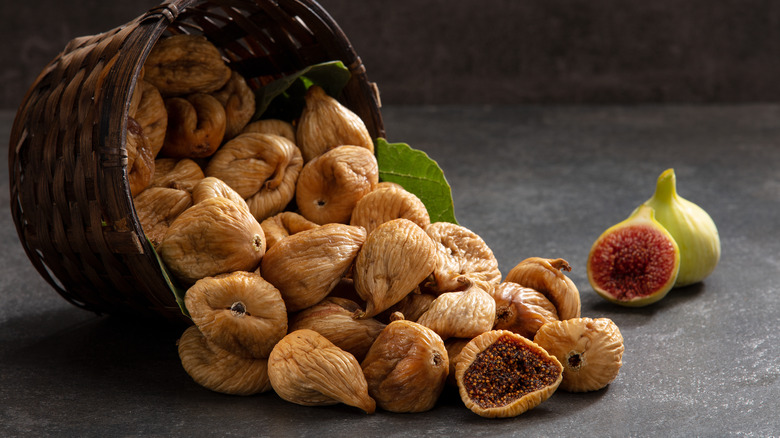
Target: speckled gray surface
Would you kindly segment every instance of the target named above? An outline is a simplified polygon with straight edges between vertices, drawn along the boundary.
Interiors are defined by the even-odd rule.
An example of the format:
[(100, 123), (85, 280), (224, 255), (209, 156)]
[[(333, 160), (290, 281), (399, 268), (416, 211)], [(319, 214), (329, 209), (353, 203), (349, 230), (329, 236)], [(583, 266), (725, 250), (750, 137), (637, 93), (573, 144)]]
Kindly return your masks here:
[[(780, 333), (777, 329), (780, 310), (780, 220), (780, 105), (744, 105), (740, 106), (670, 106), (386, 107), (384, 113), (390, 141), (403, 141), (427, 152), (440, 163), (453, 189), (457, 219), (482, 236), (493, 249), (504, 273), (526, 256), (565, 257), (572, 265), (571, 277), (581, 290), (583, 316), (613, 318), (625, 338), (624, 364), (616, 381), (604, 390), (580, 395), (559, 391), (540, 406), (513, 419), (485, 420), (465, 409), (454, 391), (448, 390), (434, 410), (419, 414), (365, 414), (346, 406), (299, 407), (270, 394), (242, 398), (216, 394), (194, 384), (178, 363), (175, 342), (180, 330), (141, 321), (96, 316), (69, 305), (42, 281), (22, 252), (8, 211), (8, 166), (0, 166), (0, 218), (3, 247), (0, 264), (0, 435), (5, 436), (688, 436), (778, 436), (777, 399), (780, 394)], [(625, 217), (637, 204), (651, 195), (657, 174), (670, 166), (676, 169), (679, 193), (709, 211), (719, 228), (724, 252), (719, 267), (702, 283), (677, 290), (655, 305), (638, 309), (614, 307), (598, 298), (587, 283), (584, 266), (589, 246), (602, 230)], [(0, 138), (8, 139), (13, 113), (0, 113)]]

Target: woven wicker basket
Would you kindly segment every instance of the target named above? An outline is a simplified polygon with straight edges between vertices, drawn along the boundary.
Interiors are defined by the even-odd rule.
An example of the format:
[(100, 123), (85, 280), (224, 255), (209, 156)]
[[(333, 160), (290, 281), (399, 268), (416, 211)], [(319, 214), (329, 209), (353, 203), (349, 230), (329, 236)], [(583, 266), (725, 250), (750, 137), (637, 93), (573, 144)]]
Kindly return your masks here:
[(27, 93), (17, 113), (11, 133), (9, 155), (11, 210), (21, 243), (36, 269), (51, 286), (71, 304), (99, 313), (160, 317), (169, 320), (185, 320), (134, 211), (127, 178), (126, 123), (132, 92), (149, 51), (160, 37), (167, 34), (191, 33), (204, 35), (220, 49), (229, 66), (243, 75), (254, 89), (320, 61), (341, 60), (353, 74), (342, 93), (341, 102), (361, 117), (374, 137), (385, 136), (375, 85), (367, 81), (364, 66), (344, 34), (326, 11), (312, 0), (172, 0), (148, 11), (131, 22), (105, 33), (74, 39), (41, 73)]

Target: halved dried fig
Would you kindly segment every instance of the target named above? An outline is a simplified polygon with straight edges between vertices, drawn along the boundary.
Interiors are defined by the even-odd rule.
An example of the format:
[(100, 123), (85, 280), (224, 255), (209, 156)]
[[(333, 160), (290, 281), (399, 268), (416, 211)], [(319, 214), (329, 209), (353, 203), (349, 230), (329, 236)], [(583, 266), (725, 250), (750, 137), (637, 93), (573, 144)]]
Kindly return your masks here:
[(496, 318), (494, 329), (510, 330), (532, 340), (539, 328), (545, 323), (558, 320), (557, 309), (544, 295), (537, 291), (512, 282), (502, 282), (494, 291), (492, 295), (496, 303)]
[(192, 198), (189, 192), (173, 188), (157, 187), (149, 187), (133, 199), (134, 206), (136, 213), (145, 235), (156, 249), (159, 246), (173, 221), (188, 208), (192, 205)]
[(352, 355), (337, 347), (323, 336), (313, 330), (301, 329), (289, 333), (275, 346), (268, 360), (268, 374), (272, 387), (281, 398), (289, 402), (306, 406), (322, 406), (342, 403), (359, 408), (369, 414), (375, 411), (376, 403), (369, 395), (366, 381), (359, 363)]
[(290, 141), (280, 136), (268, 134), (248, 133), (239, 135), (221, 146), (210, 160), (205, 172), (207, 176), (217, 177), (229, 185), (245, 199), (251, 211), (259, 222), (282, 211), (295, 195), (296, 182), (303, 164), (299, 149)]
[(518, 334), (503, 330), (491, 330), (474, 338), (461, 350), (456, 368), (456, 379), (462, 401), (472, 411), (483, 417), (513, 417), (537, 406), (551, 396), (562, 382), (563, 367), (555, 356), (550, 355), (540, 346)]
[(228, 81), (231, 75), (231, 70), (225, 63), (218, 49), (203, 36), (191, 34), (180, 34), (160, 39), (151, 50), (144, 64), (145, 79), (157, 87), (164, 96), (183, 95), (197, 93), (209, 93), (219, 89)]
[(595, 391), (604, 388), (616, 378), (622, 365), (622, 357), (624, 350), (623, 338), (616, 324), (609, 318), (576, 318), (567, 320), (547, 323), (541, 327), (534, 338), (535, 342), (557, 358), (563, 366), (563, 380), (560, 387), (565, 390), (573, 392)]
[(405, 320), (395, 320), (385, 327), (376, 339), (361, 364), (368, 386), (369, 395), (376, 401), (378, 408), (397, 413), (423, 412), (433, 408), (443, 389), (449, 372), (449, 363), (447, 351), (441, 338), (433, 331), (417, 323)]
[(201, 279), (188, 289), (184, 298), (185, 306), (194, 322), (207, 339), (222, 348), (243, 357), (256, 358), (267, 358), (273, 347), (287, 332), (288, 321), (286, 308), (278, 290), (256, 273), (240, 271)]
[(203, 201), (194, 205), (182, 213), (170, 226), (159, 248), (159, 253), (167, 268), (180, 280), (186, 284), (192, 284), (199, 279), (206, 277), (239, 270), (252, 271), (257, 267), (265, 251), (265, 239), (261, 226), (247, 209), (225, 198), (215, 197)]
[(225, 111), (220, 102), (209, 94), (191, 94), (185, 98), (177, 97), (165, 99), (165, 105), (168, 116), (168, 127), (163, 146), (159, 153), (163, 156), (174, 158), (203, 158), (208, 157), (215, 153), (223, 140), (226, 124)]
[[(417, 287), (435, 268), (435, 247), (433, 242), (419, 226), (406, 219), (396, 219), (380, 225), (368, 236), (355, 261), (353, 276), (357, 293), (366, 303), (366, 311), (356, 316), (364, 318), (375, 316), (398, 302)], [(363, 227), (354, 227), (364, 231)]]
[(296, 233), (318, 227), (319, 225), (308, 220), (299, 214), (291, 211), (283, 211), (262, 221), (261, 224), (265, 234), (267, 243), (267, 249), (269, 249), (276, 243), (284, 238)]
[(419, 317), (418, 322), (423, 325), (432, 329), (445, 340), (451, 337), (472, 338), (493, 328), (496, 314), (496, 303), (490, 295), (478, 286), (475, 285), (464, 291), (446, 292), (438, 296), (431, 304), (428, 310)]
[(226, 127), (224, 139), (231, 139), (240, 133), (249, 122), (254, 114), (256, 109), (255, 104), (255, 94), (248, 85), (245, 79), (240, 73), (233, 71), (229, 79), (222, 88), (211, 93), (224, 107), (226, 116)]
[(358, 304), (351, 300), (335, 297), (327, 297), (313, 306), (298, 312), (290, 321), (289, 330), (310, 329), (320, 333), (340, 348), (352, 354), (359, 362), (363, 359), (381, 331), (385, 328), (386, 324), (380, 322), (372, 318), (359, 320), (352, 317), (359, 308)]
[(234, 395), (252, 395), (268, 391), (272, 389), (268, 375), (267, 359), (254, 359), (241, 357), (219, 347), (208, 341), (196, 326), (189, 326), (178, 341), (178, 353), (183, 367), (196, 383), (215, 392)]
[(296, 139), (295, 130), (292, 124), (286, 121), (278, 119), (262, 119), (248, 124), (242, 131), (242, 133), (257, 133), (279, 135), (289, 140), (297, 145)]
[(472, 231), (460, 225), (446, 222), (435, 222), (424, 229), (437, 245), (437, 265), (430, 280), (425, 282), (425, 287), (437, 293), (457, 291), (467, 289), (471, 284), (475, 284), (488, 293), (501, 282), (501, 275), (496, 258), (491, 250), (482, 238)]
[(333, 223), (349, 223), (355, 205), (365, 194), (371, 191), (378, 182), (378, 166), (375, 156), (366, 148), (348, 145), (336, 147), (306, 163), (300, 173), (296, 188), (296, 202), (301, 214), (308, 219), (318, 224)]
[(364, 148), (372, 155), (374, 150), (373, 140), (368, 131), (364, 122), (353, 112), (328, 95), (321, 87), (314, 85), (309, 88), (305, 97), (305, 105), (298, 122), (296, 135), (305, 163), (333, 148), (344, 145), (352, 145)]
[(393, 219), (402, 218), (408, 219), (425, 229), (430, 223), (430, 218), (425, 206), (418, 197), (399, 186), (384, 186), (376, 188), (362, 197), (356, 204), (351, 215), (350, 224), (364, 227), (369, 234), (380, 224)]
[(324, 299), (350, 268), (366, 238), (363, 228), (340, 224), (327, 224), (292, 235), (278, 242), (267, 251), (261, 262), (261, 270), (263, 277), (279, 289), (289, 311), (294, 312), (311, 306)]
[(563, 320), (580, 317), (581, 308), (579, 292), (575, 284), (562, 271), (570, 271), (571, 267), (563, 258), (552, 259), (537, 257), (531, 257), (522, 261), (512, 268), (505, 278), (505, 282), (513, 282), (538, 291), (546, 296), (553, 304), (557, 311), (559, 320)]
[(159, 158), (155, 160), (155, 170), (154, 175), (150, 184), (151, 187), (162, 187), (173, 188), (192, 192), (193, 189), (205, 176), (200, 166), (193, 159)]

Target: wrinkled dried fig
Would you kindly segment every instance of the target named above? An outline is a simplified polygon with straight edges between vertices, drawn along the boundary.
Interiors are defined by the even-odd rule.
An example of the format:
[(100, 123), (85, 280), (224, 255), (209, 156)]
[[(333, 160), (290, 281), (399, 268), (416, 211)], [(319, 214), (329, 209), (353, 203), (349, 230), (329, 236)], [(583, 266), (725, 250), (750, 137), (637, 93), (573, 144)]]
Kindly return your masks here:
[(320, 226), (308, 220), (299, 214), (291, 211), (284, 211), (268, 218), (260, 222), (265, 234), (267, 243), (267, 249), (269, 249), (279, 241), (286, 237), (299, 232), (304, 231)]
[(404, 320), (390, 322), (379, 335), (361, 364), (368, 386), (369, 395), (376, 401), (378, 407), (388, 411), (402, 413), (423, 412), (433, 408), (443, 389), (449, 372), (449, 362), (447, 352), (442, 340), (435, 332), (417, 323)]
[(576, 318), (568, 320), (552, 322), (542, 325), (533, 341), (558, 358), (563, 367), (563, 380), (560, 387), (565, 390), (573, 392), (595, 391), (604, 388), (616, 378), (622, 365), (622, 357), (624, 350), (623, 338), (616, 324), (609, 318)]
[(535, 343), (513, 332), (502, 330), (493, 330), (482, 334), (473, 339), (461, 350), (456, 368), (456, 378), (461, 398), (469, 409), (481, 416), (490, 418), (501, 417), (513, 417), (537, 406), (551, 396), (561, 383), (563, 368), (559, 361)]
[(426, 288), (438, 293), (464, 290), (474, 283), (488, 293), (501, 282), (501, 274), (498, 268), (498, 263), (492, 251), (481, 237), (472, 231), (460, 225), (446, 222), (435, 222), (424, 228), (436, 244), (437, 250), (437, 264), (432, 276), (425, 284)]
[(342, 403), (359, 408), (370, 414), (375, 411), (376, 403), (368, 394), (367, 384), (359, 363), (352, 355), (337, 347), (323, 336), (313, 330), (301, 329), (292, 332), (283, 338), (274, 348), (268, 360), (268, 374), (272, 387), (281, 398), (289, 402), (306, 406), (321, 406)]
[(294, 234), (278, 242), (268, 250), (262, 260), (261, 271), (265, 279), (279, 289), (289, 311), (294, 312), (311, 306), (324, 299), (350, 268), (366, 238), (363, 228), (340, 224), (327, 224), (322, 226)]
[(451, 337), (472, 338), (493, 328), (496, 312), (496, 304), (494, 300), (487, 292), (475, 285), (464, 291), (446, 292), (438, 296), (431, 304), (428, 310), (418, 318), (418, 322), (423, 325), (432, 329), (445, 340)]
[(463, 349), (473, 338), (450, 338), (444, 341), (449, 360), (449, 373), (447, 379), (447, 384), (454, 386), (457, 386), (456, 373), (456, 368), (460, 358), (460, 353)]
[(140, 125), (135, 119), (128, 117), (126, 143), (126, 148), (128, 157), (127, 172), (131, 195), (134, 196), (140, 193), (150, 185), (155, 169), (155, 161), (147, 139)]
[(227, 199), (248, 210), (248, 206), (244, 200), (239, 194), (223, 181), (214, 177), (205, 177), (194, 187), (192, 192), (193, 202), (195, 204), (199, 203), (207, 199), (218, 197)]
[(147, 137), (153, 156), (157, 156), (163, 145), (167, 128), (168, 119), (167, 112), (164, 101), (158, 89), (153, 85), (146, 81), (139, 81), (133, 97), (138, 100), (136, 107), (130, 113), (135, 120), (140, 124), (144, 133)]
[(158, 187), (149, 187), (133, 199), (136, 213), (145, 235), (156, 249), (161, 243), (171, 223), (182, 213), (192, 205), (192, 198), (189, 192), (172, 188)]
[(201, 278), (239, 270), (252, 271), (257, 267), (265, 251), (265, 240), (262, 228), (247, 209), (225, 198), (215, 197), (199, 202), (182, 213), (170, 226), (159, 248), (159, 253), (167, 268), (180, 280), (186, 284), (192, 284)]
[(368, 131), (364, 122), (354, 113), (334, 99), (326, 94), (322, 88), (316, 85), (310, 87), (305, 97), (305, 106), (298, 121), (296, 136), (303, 155), (304, 163), (309, 161), (333, 148), (344, 145), (353, 145), (367, 149), (373, 155), (374, 148), (373, 140)]
[(364, 195), (371, 191), (378, 182), (378, 166), (375, 156), (367, 149), (355, 146), (338, 146), (304, 164), (299, 176), (296, 188), (296, 201), (301, 214), (308, 219), (318, 224), (333, 223), (349, 223), (355, 205)]
[(277, 135), (284, 137), (297, 145), (295, 133), (295, 130), (292, 124), (286, 121), (277, 119), (262, 119), (248, 124), (242, 131), (242, 133), (257, 133)]
[(160, 39), (151, 50), (144, 64), (145, 79), (157, 87), (164, 96), (181, 95), (197, 93), (210, 93), (219, 89), (228, 81), (231, 75), (231, 71), (222, 58), (218, 49), (202, 35), (196, 35), (182, 34)]
[[(406, 219), (396, 219), (380, 225), (368, 236), (355, 261), (353, 276), (357, 293), (366, 303), (365, 312), (357, 315), (362, 318), (375, 316), (398, 302), (417, 287), (433, 270), (435, 265), (435, 247), (432, 241), (420, 227)], [(363, 231), (362, 227), (355, 227)]]
[(303, 165), (299, 149), (291, 142), (283, 137), (267, 134), (248, 133), (239, 135), (221, 146), (210, 160), (205, 172), (207, 176), (217, 177), (229, 185), (245, 199), (251, 211), (259, 222), (282, 211), (295, 195), (296, 181)]
[(512, 282), (503, 282), (493, 291), (492, 295), (496, 303), (496, 318), (494, 329), (508, 330), (519, 334), (531, 340), (539, 328), (545, 323), (558, 320), (557, 309), (544, 295), (537, 291)]
[(352, 354), (359, 362), (363, 359), (379, 334), (386, 325), (372, 318), (359, 320), (352, 317), (359, 308), (358, 304), (351, 300), (335, 297), (327, 297), (313, 306), (299, 312), (291, 319), (289, 328), (290, 332), (301, 329), (311, 329), (321, 334), (338, 347)]
[(242, 357), (255, 358), (267, 358), (273, 347), (287, 332), (288, 320), (285, 306), (278, 290), (256, 273), (240, 271), (200, 279), (188, 289), (184, 298), (185, 306), (193, 321), (208, 340), (222, 348)]
[(255, 112), (255, 95), (243, 76), (237, 72), (233, 71), (230, 78), (223, 87), (211, 94), (222, 104), (225, 110), (226, 118), (226, 128), (224, 137), (226, 140), (234, 137), (239, 134), (250, 121)]
[(225, 112), (218, 100), (207, 94), (193, 94), (185, 98), (179, 97), (165, 99), (165, 105), (168, 116), (168, 127), (163, 146), (160, 152), (162, 156), (174, 158), (203, 158), (211, 156), (219, 147), (223, 139), (226, 125)]
[(418, 293), (413, 292), (408, 294), (398, 302), (390, 307), (386, 310), (377, 315), (377, 319), (381, 321), (385, 321), (389, 322), (392, 314), (398, 312), (402, 314), (404, 319), (416, 322), (422, 314), (424, 314), (430, 307), (432, 303), (436, 298), (434, 294)]
[(186, 191), (191, 193), (193, 189), (205, 176), (199, 165), (191, 159), (159, 158), (155, 160), (155, 171), (149, 187), (159, 187), (172, 188)]
[(184, 332), (178, 342), (178, 353), (183, 367), (196, 383), (206, 388), (216, 392), (234, 395), (252, 395), (268, 391), (272, 389), (268, 375), (267, 359), (254, 359), (241, 357), (219, 347), (208, 341), (196, 326), (190, 326)]
[(563, 320), (580, 317), (581, 308), (579, 292), (575, 284), (562, 271), (570, 271), (571, 267), (566, 261), (560, 258), (556, 259), (550, 259), (538, 257), (532, 257), (522, 261), (512, 268), (505, 278), (506, 282), (513, 282), (535, 290), (545, 295), (553, 304), (557, 311), (559, 320)]
[(369, 234), (380, 224), (393, 219), (402, 218), (408, 219), (415, 223), (423, 229), (430, 224), (430, 218), (425, 206), (418, 197), (399, 186), (385, 186), (376, 188), (362, 197), (356, 204), (351, 215), (350, 224), (364, 227)]

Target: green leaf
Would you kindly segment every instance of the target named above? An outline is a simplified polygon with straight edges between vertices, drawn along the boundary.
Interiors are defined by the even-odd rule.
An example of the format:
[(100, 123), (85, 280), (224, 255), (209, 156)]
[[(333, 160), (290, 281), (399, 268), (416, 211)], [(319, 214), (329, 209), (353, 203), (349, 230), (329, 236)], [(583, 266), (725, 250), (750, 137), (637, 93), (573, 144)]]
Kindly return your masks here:
[(254, 121), (261, 119), (275, 118), (290, 122), (298, 117), (302, 112), (305, 102), (305, 94), (310, 85), (317, 85), (323, 88), (326, 93), (332, 97), (337, 97), (349, 81), (351, 74), (347, 67), (340, 61), (332, 61), (309, 66), (293, 74), (278, 79), (255, 91), (256, 105), (256, 111), (252, 119)]
[(176, 286), (172, 280), (172, 278), (159, 254), (155, 251), (152, 243), (147, 236), (147, 240), (158, 262), (165, 281), (173, 294), (180, 309), (185, 316), (190, 317), (189, 312), (188, 312), (184, 303), (184, 297), (186, 290)]
[(425, 152), (411, 148), (407, 143), (389, 143), (384, 139), (379, 138), (376, 145), (376, 153), (379, 169), (379, 177), (381, 181), (393, 182), (401, 185), (408, 191), (416, 195), (425, 205), (432, 222), (449, 222), (457, 224), (454, 212), (454, 206), (450, 187), (441, 169), (435, 161), (428, 156)]

